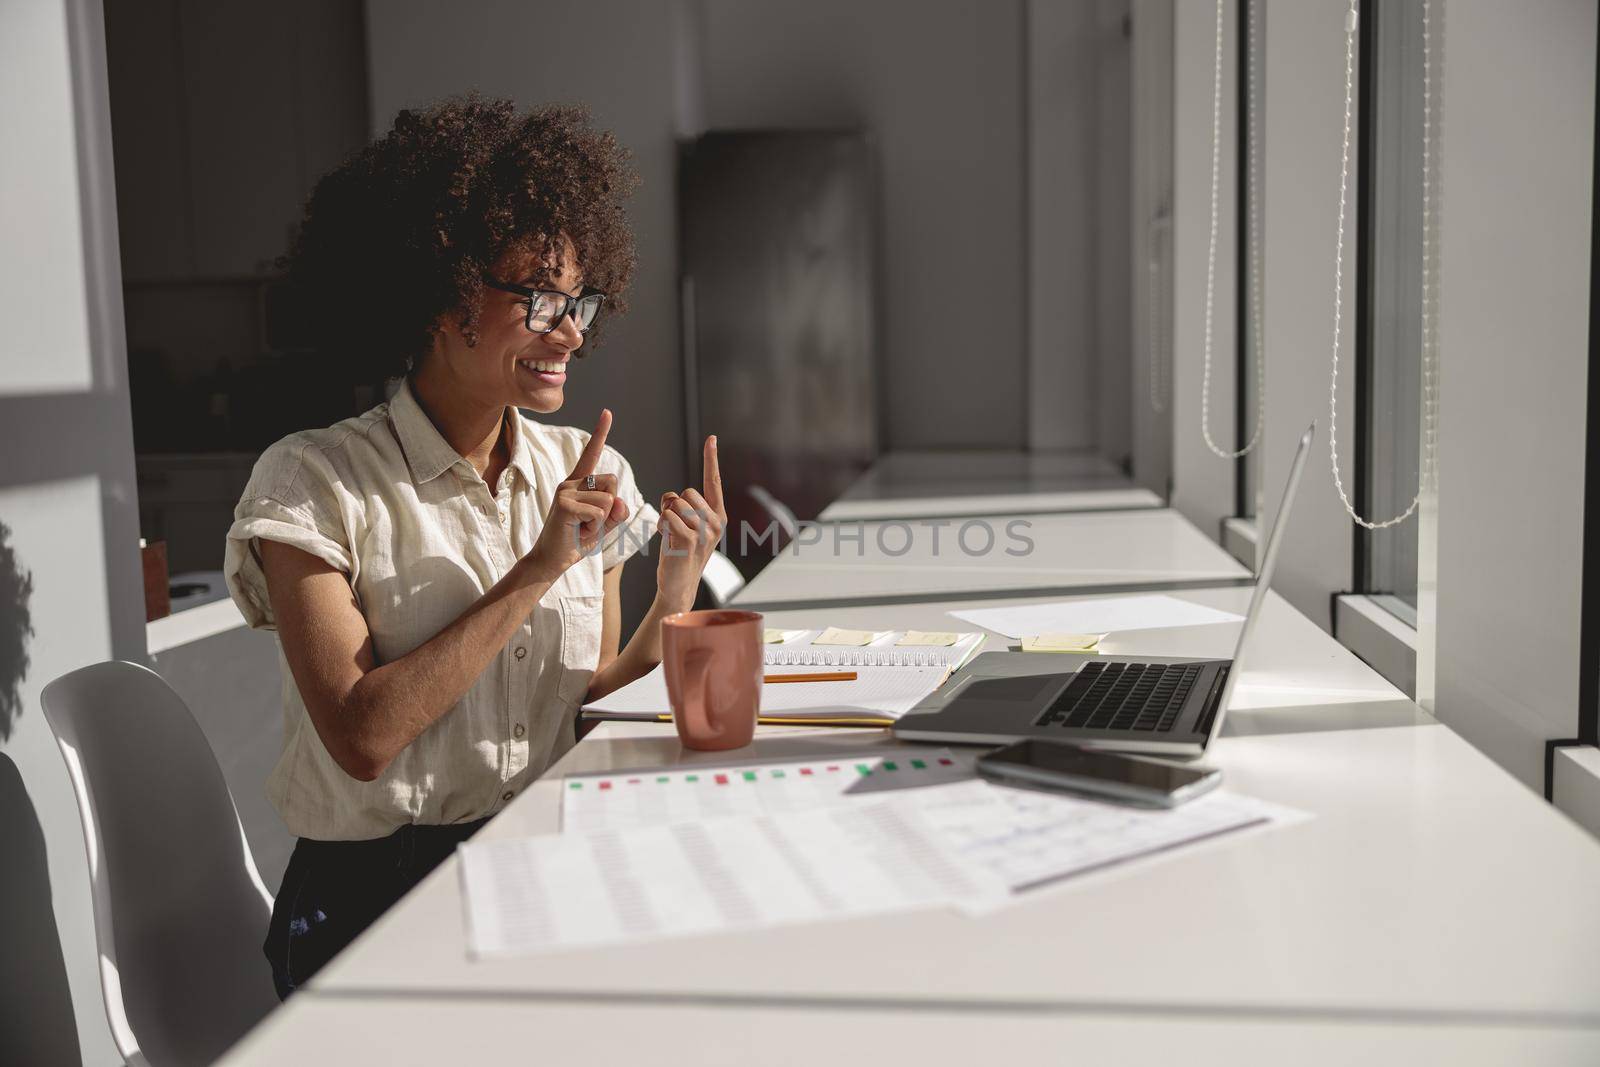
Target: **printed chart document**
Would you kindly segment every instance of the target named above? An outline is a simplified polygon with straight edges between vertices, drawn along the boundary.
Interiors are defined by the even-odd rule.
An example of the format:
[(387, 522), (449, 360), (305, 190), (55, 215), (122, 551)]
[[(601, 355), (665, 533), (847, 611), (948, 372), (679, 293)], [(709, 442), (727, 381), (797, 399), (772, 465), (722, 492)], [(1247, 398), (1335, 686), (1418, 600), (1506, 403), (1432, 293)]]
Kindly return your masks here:
[(1017, 892), (1090, 870), (1253, 825), (1271, 822), (1292, 822), (1308, 817), (1293, 809), (1218, 790), (1172, 809), (1139, 808), (1035, 790), (1007, 787), (975, 779), (917, 793), (918, 811), (968, 867), (995, 876)]
[(1243, 616), (1196, 604), (1167, 595), (1156, 594), (1102, 599), (952, 611), (950, 615), (1016, 639), (1046, 633), (1102, 634), (1117, 631), (1188, 626), (1243, 621)]
[[(914, 707), (942, 684), (951, 669), (946, 665), (923, 666), (854, 666), (855, 681), (801, 682), (763, 685), (760, 712), (762, 721), (826, 722), (849, 721), (887, 725)], [(583, 707), (586, 718), (656, 721), (670, 718), (671, 710), (663, 668), (659, 665), (647, 675)], [(814, 673), (815, 663), (766, 667), (767, 674)]]
[(946, 784), (972, 777), (973, 755), (966, 753), (958, 756), (945, 748), (876, 749), (856, 756), (840, 755), (811, 759), (664, 768), (641, 771), (567, 776), (563, 783), (562, 828), (564, 832), (623, 829), (702, 820), (731, 815), (780, 814), (866, 800), (883, 799), (926, 786)]
[(956, 858), (910, 806), (892, 801), (875, 802), (774, 816), (737, 817), (622, 830), (562, 834), (461, 845), (460, 853), (469, 947), (478, 956), (522, 954), (943, 906), (981, 912), (997, 906), (1009, 891), (994, 874)]

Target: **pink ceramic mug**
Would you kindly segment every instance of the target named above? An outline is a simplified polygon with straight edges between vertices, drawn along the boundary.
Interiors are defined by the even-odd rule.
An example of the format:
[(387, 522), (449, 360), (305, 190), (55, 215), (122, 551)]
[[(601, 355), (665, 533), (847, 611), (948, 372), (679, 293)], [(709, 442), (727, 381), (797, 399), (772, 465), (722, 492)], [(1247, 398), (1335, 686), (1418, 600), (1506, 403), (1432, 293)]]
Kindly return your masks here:
[(762, 653), (763, 617), (758, 612), (713, 610), (678, 613), (668, 616), (662, 621), (663, 665), (675, 727), (683, 745), (692, 749), (715, 751), (741, 747), (751, 742), (759, 712), (764, 669)]

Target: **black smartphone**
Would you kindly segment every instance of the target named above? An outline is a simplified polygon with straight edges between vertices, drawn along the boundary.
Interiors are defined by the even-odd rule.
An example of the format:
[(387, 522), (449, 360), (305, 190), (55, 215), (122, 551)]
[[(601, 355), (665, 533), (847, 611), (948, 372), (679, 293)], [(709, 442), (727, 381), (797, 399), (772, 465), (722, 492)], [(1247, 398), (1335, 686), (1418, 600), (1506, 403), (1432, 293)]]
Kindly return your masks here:
[(1219, 785), (1222, 771), (1161, 760), (1093, 750), (1067, 743), (1047, 740), (1023, 740), (980, 757), (975, 768), (981, 776), (998, 782), (1061, 790), (1146, 806), (1174, 807)]

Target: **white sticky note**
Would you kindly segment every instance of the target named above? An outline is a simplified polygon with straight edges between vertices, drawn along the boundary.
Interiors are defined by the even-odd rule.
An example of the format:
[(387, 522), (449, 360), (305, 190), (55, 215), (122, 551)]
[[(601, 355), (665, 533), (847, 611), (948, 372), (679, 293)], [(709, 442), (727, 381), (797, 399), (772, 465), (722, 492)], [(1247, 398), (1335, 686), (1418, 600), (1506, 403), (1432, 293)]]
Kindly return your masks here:
[(1082, 652), (1095, 649), (1104, 634), (1078, 634), (1053, 632), (1021, 638), (1021, 650), (1027, 652)]
[(896, 646), (951, 646), (957, 643), (960, 637), (959, 633), (949, 632), (926, 632), (914, 630), (908, 630), (901, 639), (896, 642)]
[(764, 628), (763, 644), (776, 644), (783, 643), (787, 638), (787, 631), (780, 629)]
[(813, 645), (864, 646), (875, 640), (878, 635), (873, 632), (843, 629), (830, 626), (811, 642)]

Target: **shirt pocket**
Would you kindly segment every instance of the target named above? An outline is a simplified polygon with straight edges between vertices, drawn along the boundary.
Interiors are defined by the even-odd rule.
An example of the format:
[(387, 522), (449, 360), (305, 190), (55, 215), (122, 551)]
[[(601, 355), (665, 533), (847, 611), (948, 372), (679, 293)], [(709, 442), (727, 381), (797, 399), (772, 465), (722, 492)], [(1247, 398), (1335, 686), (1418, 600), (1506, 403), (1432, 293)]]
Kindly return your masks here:
[(561, 674), (557, 691), (563, 702), (571, 706), (581, 703), (586, 693), (598, 662), (603, 624), (604, 594), (594, 595), (565, 595), (560, 598), (561, 632)]

